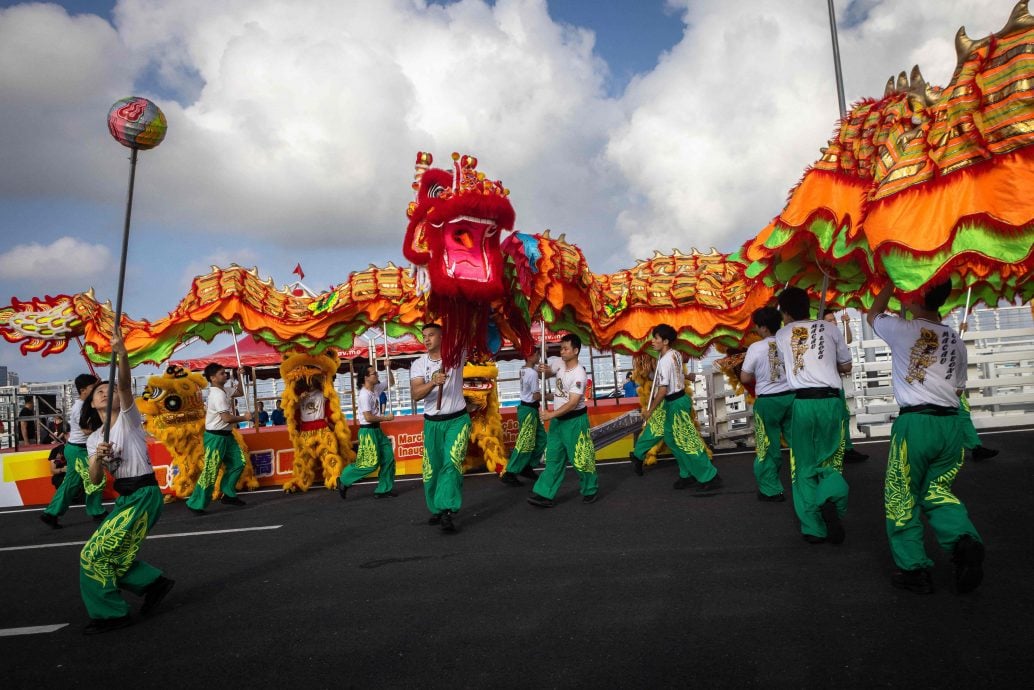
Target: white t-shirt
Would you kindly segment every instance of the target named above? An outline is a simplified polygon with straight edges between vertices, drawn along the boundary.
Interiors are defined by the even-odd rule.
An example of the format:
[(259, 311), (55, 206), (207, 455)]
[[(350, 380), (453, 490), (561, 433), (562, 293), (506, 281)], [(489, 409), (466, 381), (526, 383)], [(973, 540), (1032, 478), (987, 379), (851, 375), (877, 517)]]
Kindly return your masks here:
[(315, 390), (302, 395), (299, 399), (299, 417), (301, 422), (311, 422), (324, 420), (326, 411), (326, 398), (321, 390)]
[[(439, 391), (439, 386), (433, 386), (430, 393), (423, 399), (425, 414), (437, 416), (455, 413), (466, 409), (466, 402), (463, 396), (463, 385), (462, 368), (448, 369), (446, 381), (442, 387), (442, 403), (438, 405)], [(433, 360), (425, 353), (417, 358), (412, 365), (410, 373), (412, 378), (422, 378), (425, 383), (430, 381), (432, 376), (443, 367), (441, 360)]]
[(80, 423), (80, 419), (84, 401), (80, 399), (74, 402), (71, 409), (69, 423), (69, 432), (67, 442), (80, 445), (86, 444), (87, 440), (87, 435), (81, 430)]
[(785, 375), (785, 370), (774, 336), (770, 336), (752, 344), (748, 348), (742, 366), (742, 371), (753, 375), (756, 381), (755, 390), (758, 395), (766, 395), (786, 392), (791, 390)]
[(206, 410), (206, 417), (205, 428), (208, 430), (218, 431), (231, 429), (232, 425), (221, 420), (220, 414), (224, 412), (231, 412), (230, 398), (224, 389), (220, 387), (212, 386), (209, 389)]
[(842, 385), (837, 365), (851, 362), (851, 354), (843, 335), (836, 325), (820, 320), (793, 321), (782, 327), (775, 335), (778, 350), (784, 365), (784, 372), (790, 387), (795, 390), (805, 388), (829, 388), (840, 389)]
[(368, 426), (374, 423), (367, 420), (365, 413), (368, 412), (378, 417), (380, 413), (379, 393), (375, 391), (370, 391), (364, 387), (360, 389), (357, 398), (357, 405), (359, 424), (362, 426)]
[(533, 367), (522, 367), (519, 372), (520, 384), (520, 398), (522, 402), (536, 405), (535, 394), (539, 393), (540, 383), (539, 375)]
[(967, 376), (967, 352), (961, 338), (952, 328), (944, 324), (922, 319), (907, 320), (888, 314), (881, 314), (875, 318), (873, 324), (874, 332), (888, 344), (892, 357), (892, 378), (895, 397), (900, 407), (928, 404), (957, 408), (960, 404), (956, 390), (965, 387)]
[(661, 386), (667, 387), (667, 396), (684, 390), (684, 378), (683, 363), (681, 355), (678, 351), (671, 349), (658, 359), (655, 370), (651, 395)]
[(585, 369), (578, 363), (573, 369), (567, 369), (562, 359), (558, 357), (549, 359), (550, 366), (556, 375), (556, 384), (554, 392), (554, 410), (561, 408), (569, 402), (571, 395), (577, 395), (581, 396), (577, 405), (568, 411), (569, 412), (586, 408), (585, 399), (587, 376)]
[[(112, 457), (122, 459), (109, 465), (112, 475), (117, 479), (135, 477), (153, 473), (153, 469), (147, 450), (146, 436), (142, 426), (142, 418), (135, 404), (120, 413), (109, 434), (109, 441), (112, 445)], [(93, 456), (104, 437), (103, 428), (91, 433), (86, 442), (88, 455)]]

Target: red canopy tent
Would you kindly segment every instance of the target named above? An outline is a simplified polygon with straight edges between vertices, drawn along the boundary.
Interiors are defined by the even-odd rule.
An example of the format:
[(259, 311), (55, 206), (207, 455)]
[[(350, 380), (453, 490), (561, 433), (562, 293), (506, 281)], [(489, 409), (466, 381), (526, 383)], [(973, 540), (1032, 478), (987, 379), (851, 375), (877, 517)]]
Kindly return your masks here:
[[(263, 341), (257, 341), (245, 335), (238, 339), (237, 346), (239, 350), (241, 364), (246, 367), (278, 367), (283, 358), (282, 354)], [(168, 364), (181, 366), (196, 371), (203, 370), (207, 364), (214, 362), (228, 368), (237, 368), (237, 355), (233, 344), (211, 354), (184, 360), (171, 360)], [(427, 349), (411, 335), (389, 342), (388, 351), (391, 357), (424, 353)], [(339, 351), (339, 356), (345, 360), (369, 358), (369, 348), (366, 344)], [(384, 358), (384, 343), (377, 343), (375, 351), (378, 358)]]

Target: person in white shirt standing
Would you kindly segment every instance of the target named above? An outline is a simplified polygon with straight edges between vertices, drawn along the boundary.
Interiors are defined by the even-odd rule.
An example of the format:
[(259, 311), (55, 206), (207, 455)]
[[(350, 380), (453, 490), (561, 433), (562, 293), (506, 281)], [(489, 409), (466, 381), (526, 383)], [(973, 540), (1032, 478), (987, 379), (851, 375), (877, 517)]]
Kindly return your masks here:
[(755, 311), (751, 316), (756, 331), (763, 339), (748, 346), (741, 370), (740, 379), (745, 384), (755, 383), (756, 396), (753, 408), (756, 449), (754, 472), (758, 488), (757, 499), (766, 502), (785, 502), (784, 488), (779, 477), (781, 461), (781, 437), (791, 438), (792, 411), (795, 395), (786, 378), (784, 366), (774, 337), (782, 325), (782, 319), (778, 310), (772, 307), (764, 307)]
[(246, 505), (236, 494), (236, 484), (244, 470), (244, 461), (240, 448), (232, 432), (233, 426), (243, 421), (249, 421), (253, 418), (250, 412), (243, 415), (234, 414), (230, 397), (239, 397), (242, 392), (239, 381), (229, 395), (224, 387), (229, 378), (229, 373), (223, 366), (213, 362), (204, 367), (204, 375), (210, 384), (206, 406), (206, 418), (203, 442), (205, 450), (204, 466), (199, 476), (193, 492), (186, 502), (189, 509), (196, 514), (203, 515), (211, 499), (220, 463), (226, 465), (220, 486), (222, 494), (221, 504), (240, 506)]
[(68, 509), (72, 500), (81, 490), (85, 492), (85, 506), (87, 514), (96, 522), (103, 520), (107, 514), (102, 504), (103, 489), (105, 482), (103, 475), (100, 485), (90, 484), (86, 444), (87, 436), (93, 430), (80, 427), (84, 402), (92, 395), (93, 389), (99, 379), (91, 374), (81, 374), (74, 379), (78, 396), (71, 409), (69, 421), (69, 433), (63, 452), (68, 468), (65, 479), (57, 489), (55, 495), (41, 515), (41, 520), (56, 530), (62, 527), (58, 520)]
[[(81, 595), (91, 620), (84, 630), (84, 634), (97, 634), (124, 627), (132, 623), (127, 604), (120, 594), (121, 589), (145, 597), (139, 613), (149, 615), (173, 587), (174, 581), (164, 576), (162, 571), (136, 557), (142, 543), (162, 512), (163, 500), (147, 450), (147, 440), (142, 425), (142, 419), (134, 400), (127, 352), (120, 334), (116, 331), (111, 340), (112, 351), (117, 358), (117, 388), (103, 381), (94, 388), (89, 402), (97, 421), (104, 425), (87, 438), (89, 461), (89, 482), (100, 485), (106, 468), (114, 476), (114, 488), (119, 494), (112, 511), (86, 543), (80, 554), (80, 583)], [(105, 420), (109, 395), (117, 396), (111, 401), (111, 417)], [(104, 440), (104, 427), (108, 428), (108, 441)]]
[(847, 510), (848, 486), (842, 475), (845, 440), (845, 429), (840, 374), (851, 371), (851, 355), (843, 336), (834, 323), (810, 319), (810, 303), (806, 291), (790, 286), (779, 295), (778, 302), (785, 325), (774, 335), (790, 387), (795, 391), (791, 428), (791, 479), (794, 505), (804, 540), (810, 543), (843, 543), (845, 531), (841, 520)]
[(960, 335), (941, 321), (939, 310), (951, 292), (950, 280), (931, 289), (919, 300), (903, 298), (904, 307), (915, 317), (909, 320), (884, 313), (894, 289), (889, 283), (879, 292), (867, 317), (876, 334), (885, 341), (891, 350), (893, 391), (901, 411), (892, 426), (884, 495), (886, 526), (893, 558), (898, 570), (892, 576), (892, 585), (921, 594), (933, 593), (929, 569), (933, 564), (924, 551), (921, 515), (925, 515), (942, 548), (953, 553), (957, 593), (965, 593), (977, 588), (983, 577), (984, 546), (961, 501), (951, 492), (952, 484), (964, 461), (964, 420), (959, 416), (960, 396), (966, 385), (968, 356)]
[[(357, 398), (357, 415), (359, 424), (357, 453), (355, 461), (343, 468), (338, 480), (338, 490), (342, 499), (346, 499), (348, 487), (378, 469), (378, 483), (373, 495), (377, 499), (398, 496), (393, 489), (396, 469), (393, 446), (380, 427), (381, 422), (393, 421), (394, 416), (380, 414), (379, 394), (386, 389), (387, 383), (381, 384), (376, 367), (362, 361), (355, 371), (355, 379), (360, 388)], [(388, 371), (389, 381), (392, 374)]]
[(663, 439), (674, 454), (680, 475), (673, 488), (684, 489), (697, 484), (697, 492), (713, 491), (721, 487), (722, 480), (711, 460), (691, 415), (692, 402), (685, 390), (682, 354), (673, 348), (678, 333), (669, 324), (659, 324), (652, 330), (652, 345), (658, 357), (650, 393), (650, 402), (645, 415), (643, 430), (636, 442), (631, 457), (633, 469), (637, 475), (643, 476), (643, 458), (658, 441)]
[(563, 481), (567, 461), (571, 462), (579, 476), (579, 487), (583, 504), (597, 501), (598, 489), (595, 450), (590, 434), (587, 411), (584, 400), (588, 375), (578, 361), (582, 341), (577, 335), (567, 334), (561, 339), (560, 360), (538, 366), (539, 373), (555, 376), (557, 380), (553, 398), (553, 410), (543, 409), (540, 413), (541, 420), (550, 422), (545, 453), (545, 468), (538, 478), (527, 501), (539, 507), (552, 507), (557, 493)]
[(468, 450), (471, 422), (463, 392), (462, 368), (443, 369), (441, 348), (442, 327), (432, 323), (424, 326), (422, 333), (427, 352), (415, 360), (411, 368), (411, 395), (413, 402), (424, 400), (423, 462), (422, 469), (426, 505), (432, 514), (427, 523), (440, 526), (443, 532), (456, 532), (453, 516), (460, 510), (462, 503), (463, 463)]
[(540, 360), (540, 352), (536, 349), (525, 360), (525, 366), (519, 370), (520, 392), (520, 402), (517, 409), (518, 433), (514, 447), (501, 478), (502, 483), (512, 486), (519, 486), (523, 483), (517, 478), (517, 474), (536, 481), (537, 475), (534, 470), (543, 455), (546, 445), (546, 432), (539, 414), (541, 398), (539, 375), (536, 368)]

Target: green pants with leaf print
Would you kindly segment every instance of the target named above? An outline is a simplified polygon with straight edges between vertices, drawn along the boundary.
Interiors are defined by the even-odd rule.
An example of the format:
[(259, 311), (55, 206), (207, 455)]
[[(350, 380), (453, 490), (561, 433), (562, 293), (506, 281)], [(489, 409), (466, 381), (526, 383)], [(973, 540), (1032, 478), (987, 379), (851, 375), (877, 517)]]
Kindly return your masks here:
[(823, 537), (827, 536), (826, 526), (821, 517), (820, 508), (827, 500), (832, 500), (840, 517), (845, 514), (848, 502), (848, 485), (842, 475), (844, 448), (844, 403), (839, 397), (808, 399), (796, 397), (792, 409), (791, 434), (791, 478), (794, 508), (801, 525), (802, 534)]
[(91, 619), (109, 619), (128, 615), (129, 608), (119, 591), (124, 589), (140, 596), (162, 574), (160, 570), (136, 558), (139, 548), (149, 531), (160, 517), (164, 505), (161, 492), (156, 484), (141, 487), (127, 495), (119, 496), (110, 515), (104, 520), (82, 549), (80, 556), (80, 588), (82, 598)]
[(663, 440), (672, 452), (678, 465), (680, 477), (685, 479), (691, 476), (701, 483), (709, 481), (718, 473), (711, 461), (704, 443), (692, 418), (691, 409), (691, 400), (688, 395), (683, 395), (672, 401), (664, 400), (655, 408), (634, 446), (633, 452), (637, 458), (642, 459), (658, 441)]
[(516, 474), (528, 467), (534, 467), (538, 466), (546, 447), (547, 439), (545, 428), (539, 416), (539, 406), (535, 404), (530, 404), (521, 403), (517, 408), (518, 434), (514, 447), (506, 466), (506, 472)]
[(966, 395), (962, 394), (960, 397), (960, 404), (958, 413), (962, 427), (962, 444), (965, 449), (971, 450), (982, 445), (972, 421), (970, 404)]
[(236, 485), (244, 470), (244, 466), (240, 446), (231, 432), (223, 433), (216, 433), (206, 430), (203, 438), (205, 454), (204, 465), (191, 496), (187, 500), (187, 506), (194, 510), (204, 510), (211, 502), (214, 486), (220, 463), (224, 463), (226, 467), (220, 485), (220, 489), (224, 495), (231, 498), (236, 496)]
[(925, 516), (941, 547), (950, 551), (961, 537), (967, 535), (980, 542), (980, 538), (969, 518), (966, 508), (952, 492), (952, 484), (963, 463), (963, 420), (957, 415), (938, 416), (929, 412), (914, 412), (900, 415), (893, 423), (885, 482), (885, 505), (886, 527), (894, 563), (904, 571), (930, 567), (934, 563), (927, 557), (924, 547), (921, 514)]
[(791, 428), (794, 397), (793, 390), (782, 393), (758, 396), (753, 405), (756, 454), (753, 468), (759, 492), (767, 496), (775, 496), (785, 493), (779, 475), (781, 464), (781, 439), (784, 435), (788, 443), (792, 437)]
[(432, 514), (439, 514), (446, 510), (454, 513), (459, 511), (462, 505), (463, 463), (466, 457), (471, 427), (469, 414), (465, 413), (452, 419), (436, 421), (425, 416), (423, 435), (423, 451), (422, 466), (423, 484), (426, 504)]
[(569, 461), (579, 475), (579, 491), (584, 496), (596, 495), (598, 488), (595, 449), (591, 438), (587, 412), (583, 409), (580, 413), (566, 419), (555, 418), (551, 420), (547, 434), (544, 469), (534, 484), (533, 493), (549, 499), (554, 499), (563, 482), (566, 465)]
[(378, 482), (374, 494), (386, 494), (394, 488), (395, 472), (395, 463), (394, 452), (390, 440), (379, 427), (360, 425), (358, 433), (358, 447), (355, 462), (344, 467), (338, 480), (342, 486), (348, 487), (364, 477), (379, 469)]
[(62, 516), (68, 509), (73, 498), (83, 489), (85, 496), (85, 505), (86, 511), (91, 517), (103, 515), (105, 511), (102, 504), (103, 488), (107, 479), (102, 479), (101, 483), (94, 485), (89, 481), (88, 458), (85, 446), (77, 446), (67, 442), (62, 451), (67, 464), (67, 468), (64, 480), (57, 489), (53, 498), (43, 512), (56, 517)]

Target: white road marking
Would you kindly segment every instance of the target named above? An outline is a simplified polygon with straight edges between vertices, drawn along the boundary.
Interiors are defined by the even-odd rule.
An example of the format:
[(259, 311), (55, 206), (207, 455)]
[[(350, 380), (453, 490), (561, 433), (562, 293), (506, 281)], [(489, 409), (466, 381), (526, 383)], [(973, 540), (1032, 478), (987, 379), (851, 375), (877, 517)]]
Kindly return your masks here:
[[(256, 527), (195, 532), (174, 533), (170, 534), (148, 535), (146, 539), (156, 539), (182, 537), (207, 536), (208, 535), (271, 530), (280, 528), (283, 525), (272, 525)], [(0, 552), (48, 548), (67, 546), (79, 546), (83, 545), (87, 542), (85, 541), (63, 542), (59, 543), (6, 547), (0, 548)]]
[(59, 624), (14, 628), (0, 629), (0, 637), (40, 634), (51, 633), (68, 626), (68, 623), (63, 623)]

